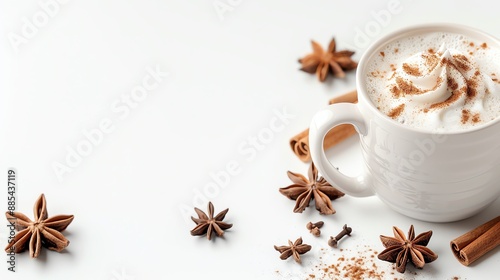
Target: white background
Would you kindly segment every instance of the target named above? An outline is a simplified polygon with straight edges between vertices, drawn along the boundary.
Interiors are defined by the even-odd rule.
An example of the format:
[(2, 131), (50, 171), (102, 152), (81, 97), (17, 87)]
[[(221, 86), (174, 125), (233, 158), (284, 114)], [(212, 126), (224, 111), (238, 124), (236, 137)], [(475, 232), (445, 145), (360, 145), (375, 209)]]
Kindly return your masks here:
[[(57, 10), (44, 22), (42, 5), (49, 0), (31, 1), (2, 0), (0, 6), (1, 39), (0, 48), (0, 129), (1, 133), (0, 181), (6, 185), (8, 167), (18, 169), (18, 209), (32, 218), (32, 205), (41, 192), (47, 196), (49, 215), (74, 214), (76, 218), (64, 233), (72, 244), (62, 253), (44, 250), (38, 259), (30, 259), (27, 253), (17, 255), (17, 273), (9, 273), (5, 262), (0, 265), (0, 279), (198, 279), (270, 279), (303, 278), (313, 272), (323, 248), (335, 258), (340, 253), (326, 245), (329, 235), (336, 235), (344, 223), (351, 225), (355, 233), (341, 243), (343, 248), (354, 250), (360, 246), (383, 250), (378, 235), (391, 235), (393, 224), (405, 231), (414, 223), (417, 233), (432, 229), (434, 233), (429, 246), (440, 258), (417, 272), (410, 264), (406, 277), (421, 279), (490, 279), (500, 272), (500, 253), (498, 248), (470, 267), (464, 267), (455, 260), (449, 248), (449, 241), (500, 214), (500, 199), (476, 216), (460, 222), (437, 224), (418, 221), (393, 213), (375, 197), (360, 199), (346, 196), (332, 203), (337, 213), (331, 216), (320, 216), (312, 205), (302, 214), (292, 213), (294, 202), (281, 195), (277, 190), (290, 184), (286, 170), (307, 174), (307, 166), (293, 154), (288, 143), (290, 138), (306, 128), (315, 112), (327, 104), (328, 99), (355, 88), (354, 71), (344, 79), (331, 79), (321, 84), (315, 76), (299, 71), (297, 59), (310, 52), (310, 39), (326, 46), (334, 35), (340, 48), (356, 50), (355, 59), (359, 59), (368, 43), (389, 32), (412, 24), (444, 21), (470, 25), (500, 37), (498, 10), (487, 1), (396, 1), (397, 12), (381, 18), (390, 1), (247, 1), (243, 0), (171, 1), (148, 0), (114, 1), (69, 1), (57, 4)], [(189, 232), (195, 224), (188, 219), (202, 195), (211, 199), (217, 212), (229, 207), (226, 221), (235, 224), (224, 237), (211, 242), (202, 237), (192, 237)], [(112, 123), (113, 131), (105, 134), (100, 142), (59, 180), (53, 169), (54, 161), (65, 165), (68, 153), (86, 139), (82, 131), (96, 129), (104, 119)], [(170, 74), (126, 115), (113, 111), (112, 106), (125, 106), (120, 99), (141, 84), (148, 70), (157, 68)], [(352, 138), (329, 151), (333, 162), (349, 174), (356, 174), (361, 162), (356, 139)], [(273, 247), (300, 236), (313, 247), (301, 266), (291, 260), (282, 261)], [(268, 131), (269, 123), (283, 110), (294, 116), (257, 147), (252, 146), (250, 139)], [(204, 189), (215, 181), (210, 174), (221, 174), (229, 163), (239, 165), (225, 186), (211, 193)], [(42, 23), (17, 45), (11, 42), (36, 15)], [(305, 227), (307, 221), (325, 220), (322, 238), (314, 238)], [(0, 209), (6, 209), (7, 192), (5, 186), (0, 193)], [(2, 225), (0, 243), (5, 247), (8, 231)], [(378, 268), (390, 270), (392, 264), (376, 261)], [(369, 33), (363, 42), (355, 39), (368, 28)], [(230, 9), (217, 11), (213, 5), (229, 5)]]

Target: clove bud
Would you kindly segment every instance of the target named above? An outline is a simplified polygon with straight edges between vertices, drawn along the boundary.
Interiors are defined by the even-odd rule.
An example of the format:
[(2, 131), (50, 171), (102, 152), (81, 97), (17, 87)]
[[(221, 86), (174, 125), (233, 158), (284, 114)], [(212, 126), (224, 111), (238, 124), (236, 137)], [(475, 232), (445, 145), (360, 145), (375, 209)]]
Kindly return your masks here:
[(343, 229), (338, 235), (334, 237), (330, 237), (329, 242), (328, 240), (328, 245), (332, 247), (337, 248), (338, 241), (343, 237), (346, 235), (350, 236), (352, 229), (351, 227), (347, 227), (347, 225), (346, 223), (343, 227)]
[(321, 233), (320, 229), (324, 224), (324, 222), (322, 221), (320, 221), (315, 223), (309, 222), (306, 226), (306, 227), (310, 232), (312, 234), (317, 237), (319, 237)]

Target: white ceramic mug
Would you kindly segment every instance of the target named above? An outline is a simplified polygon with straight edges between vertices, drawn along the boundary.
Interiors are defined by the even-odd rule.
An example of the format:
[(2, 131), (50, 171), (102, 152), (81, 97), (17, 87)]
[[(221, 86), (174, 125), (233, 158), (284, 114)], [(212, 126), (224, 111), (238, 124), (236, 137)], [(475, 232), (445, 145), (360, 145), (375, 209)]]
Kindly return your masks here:
[[(481, 211), (500, 196), (500, 117), (485, 124), (465, 131), (437, 133), (431, 133), (398, 123), (381, 112), (375, 107), (367, 93), (365, 78), (367, 74), (367, 67), (373, 56), (379, 54), (381, 48), (391, 41), (402, 37), (436, 31), (458, 33), (482, 41), (495, 48), (500, 48), (500, 40), (478, 30), (455, 24), (427, 24), (404, 29), (388, 35), (378, 40), (371, 45), (360, 60), (356, 75), (357, 80), (358, 104), (340, 103), (329, 106), (315, 115), (310, 125), (309, 142), (312, 160), (326, 180), (348, 195), (362, 197), (375, 194), (386, 204), (393, 209), (407, 216), (421, 220), (435, 222), (449, 222), (464, 219)], [(360, 176), (355, 177), (347, 176), (332, 166), (323, 149), (323, 139), (331, 128), (346, 123), (354, 125), (360, 137), (360, 146), (364, 160)]]

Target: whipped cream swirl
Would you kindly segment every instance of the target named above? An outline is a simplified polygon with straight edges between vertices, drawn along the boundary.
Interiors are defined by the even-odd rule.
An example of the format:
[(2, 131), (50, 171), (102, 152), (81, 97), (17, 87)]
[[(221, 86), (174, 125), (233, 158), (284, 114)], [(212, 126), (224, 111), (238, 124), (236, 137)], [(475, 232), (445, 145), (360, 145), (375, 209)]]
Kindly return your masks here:
[(431, 120), (428, 124), (435, 124), (433, 128), (446, 125), (447, 123), (460, 121), (464, 123), (470, 121), (479, 122), (481, 118), (480, 112), (484, 111), (484, 95), (491, 91), (498, 91), (498, 85), (490, 82), (492, 78), (482, 73), (474, 58), (455, 49), (447, 48), (443, 43), (437, 51), (430, 49), (428, 51), (416, 53), (405, 60), (396, 68), (390, 80), (389, 88), (397, 105), (387, 113), (390, 117), (405, 122), (400, 117), (404, 111), (409, 110), (414, 112), (413, 114), (420, 114)]

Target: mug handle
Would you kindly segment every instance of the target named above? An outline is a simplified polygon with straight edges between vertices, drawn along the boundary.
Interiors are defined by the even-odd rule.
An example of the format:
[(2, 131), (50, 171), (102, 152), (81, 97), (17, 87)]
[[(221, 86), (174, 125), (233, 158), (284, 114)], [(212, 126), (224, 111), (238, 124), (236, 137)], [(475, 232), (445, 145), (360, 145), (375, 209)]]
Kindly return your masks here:
[(336, 126), (343, 124), (352, 124), (360, 135), (366, 135), (367, 127), (364, 119), (357, 104), (347, 103), (336, 103), (329, 106), (315, 114), (312, 120), (309, 130), (309, 147), (313, 163), (317, 166), (321, 174), (327, 181), (346, 194), (357, 197), (365, 197), (375, 195), (370, 186), (369, 179), (369, 175), (365, 169), (363, 171), (364, 173), (356, 177), (351, 177), (344, 174), (337, 170), (330, 162), (327, 158), (323, 146), (324, 139), (329, 130)]

